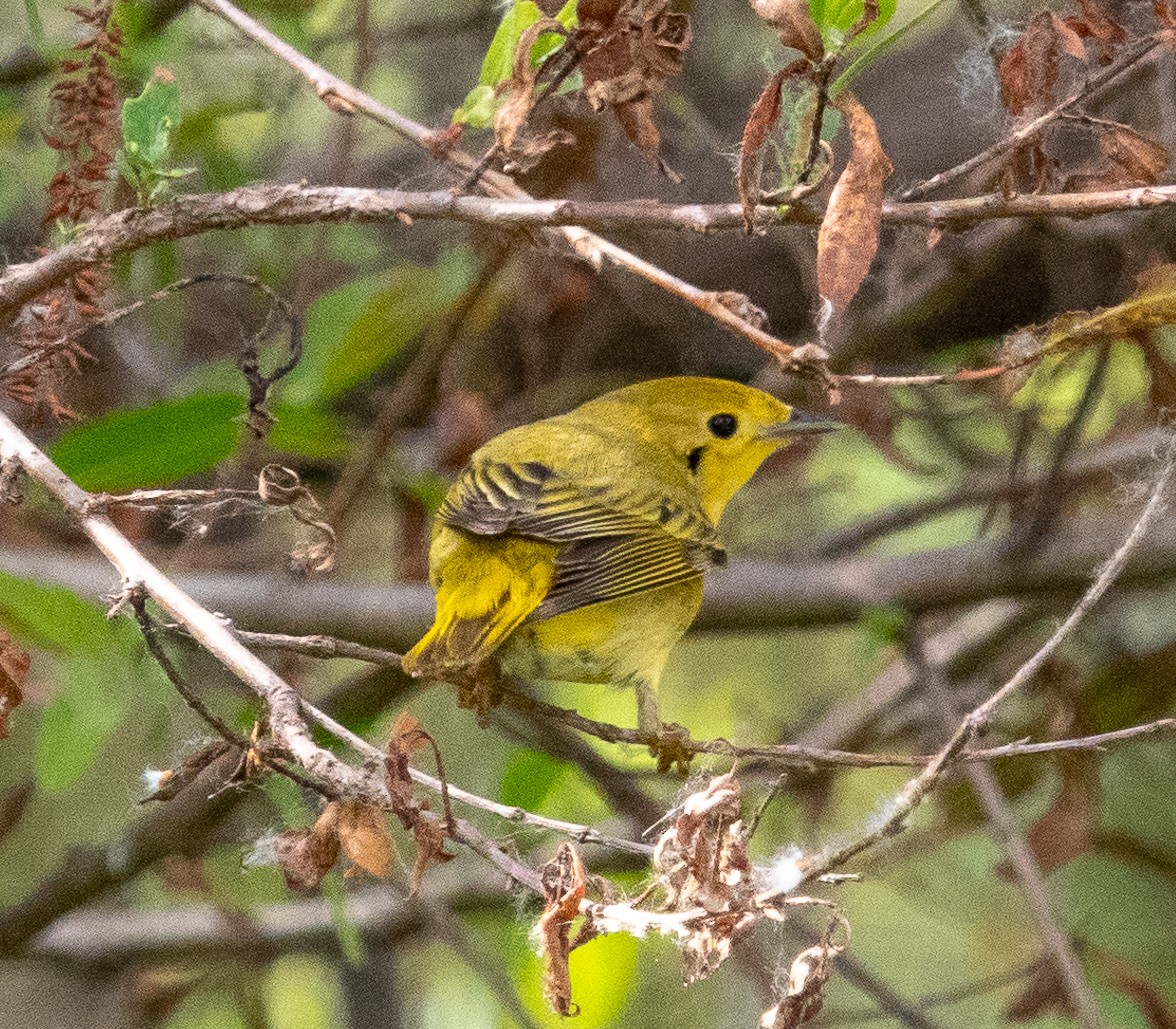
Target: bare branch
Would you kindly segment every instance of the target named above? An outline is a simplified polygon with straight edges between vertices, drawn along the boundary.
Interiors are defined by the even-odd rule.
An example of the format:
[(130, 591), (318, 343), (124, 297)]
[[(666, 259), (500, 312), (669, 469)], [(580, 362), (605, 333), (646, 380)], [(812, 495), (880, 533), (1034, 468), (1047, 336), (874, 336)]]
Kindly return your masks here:
[(1113, 64), (1087, 79), (1083, 87), (1042, 115), (1024, 125), (997, 143), (966, 161), (904, 191), (898, 198), (905, 201), (917, 199), (956, 180), (1000, 156), (1010, 152), (1036, 136), (1047, 126), (1078, 104), (1086, 101), (1157, 49), (1163, 41), (1162, 32), (1139, 39)]
[[(604, 229), (688, 230), (703, 233), (743, 228), (743, 213), (740, 204), (669, 204), (644, 200), (624, 201), (545, 200), (458, 195), (446, 190), (422, 192), (337, 186), (263, 184), (219, 193), (193, 194), (150, 207), (129, 208), (96, 221), (68, 243), (31, 263), (10, 265), (0, 276), (0, 316), (10, 313), (51, 286), (116, 255), (213, 231), (234, 231), (267, 224), (297, 225), (348, 222), (397, 222), (408, 225), (417, 220), (456, 220), (505, 230), (576, 225)], [(882, 218), (886, 224), (966, 228), (982, 220), (1050, 216), (1081, 217), (1161, 207), (1176, 202), (1176, 186), (1154, 186), (1092, 193), (1006, 197), (999, 195), (922, 203), (885, 203)], [(720, 294), (695, 288), (583, 229), (566, 229), (573, 242), (598, 263), (607, 257), (728, 323), (739, 316), (720, 301)], [(782, 199), (779, 205), (756, 208), (756, 224), (819, 224), (820, 214)], [(146, 301), (139, 301), (99, 319), (101, 325), (136, 310)], [(752, 335), (766, 348), (788, 346), (758, 329)], [(155, 299), (196, 281), (186, 280), (148, 299)]]
[(806, 881), (835, 868), (889, 836), (901, 831), (907, 819), (965, 750), (978, 733), (986, 727), (999, 704), (1035, 674), (1116, 580), (1130, 556), (1163, 506), (1166, 492), (1176, 465), (1176, 436), (1167, 441), (1163, 465), (1150, 498), (1132, 529), (1108, 562), (1103, 567), (1087, 591), (1042, 647), (1025, 662), (1010, 679), (986, 700), (966, 715), (950, 739), (923, 770), (908, 782), (890, 804), (887, 817), (871, 830), (853, 842), (816, 856), (805, 862)]

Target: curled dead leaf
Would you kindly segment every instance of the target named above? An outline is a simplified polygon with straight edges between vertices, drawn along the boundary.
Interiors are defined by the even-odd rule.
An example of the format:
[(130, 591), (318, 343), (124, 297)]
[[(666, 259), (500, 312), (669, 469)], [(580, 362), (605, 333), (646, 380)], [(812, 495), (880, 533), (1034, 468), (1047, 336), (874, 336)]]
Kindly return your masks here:
[(544, 995), (555, 1012), (562, 1016), (573, 1016), (579, 1014), (579, 1007), (573, 1003), (569, 966), (570, 953), (573, 948), (570, 933), (572, 924), (579, 914), (580, 903), (587, 894), (587, 878), (582, 860), (577, 849), (569, 843), (562, 843), (555, 858), (544, 867), (542, 875), (546, 904), (535, 928), (544, 962)]
[(317, 824), (312, 828), (286, 830), (279, 834), (273, 842), (274, 854), (288, 888), (298, 892), (312, 893), (318, 890), (322, 880), (335, 864), (339, 853), (339, 839), (331, 828), (321, 830)]
[(834, 187), (818, 234), (817, 255), (817, 275), (820, 294), (831, 305), (832, 315), (840, 314), (857, 293), (877, 252), (882, 210), (883, 186), (893, 169), (881, 145), (874, 120), (851, 94), (847, 92), (840, 95), (835, 104), (848, 121), (851, 140), (851, 151), (848, 163)]
[(410, 879), (410, 894), (417, 894), (428, 866), (433, 863), (445, 863), (453, 859), (454, 855), (444, 851), (444, 845), (448, 837), (448, 830), (446, 825), (434, 815), (422, 810), (413, 827), (414, 840), (416, 845), (416, 856)]
[(833, 960), (844, 948), (822, 943), (803, 950), (794, 959), (790, 967), (787, 992), (783, 1000), (763, 1014), (760, 1021), (761, 1029), (794, 1029), (815, 1017), (823, 1009), (824, 989), (830, 973)]
[(31, 660), (29, 653), (17, 644), (8, 633), (0, 628), (0, 740), (8, 738), (8, 718), (11, 713), (23, 700), (22, 686), (30, 666)]
[[(818, 62), (823, 59), (825, 52), (824, 45), (820, 31), (812, 16), (808, 0), (751, 0), (751, 5), (756, 14), (775, 29), (782, 46), (798, 50), (813, 62)], [(873, 7), (877, 18), (877, 3), (873, 1)]]
[(334, 829), (342, 850), (355, 865), (372, 875), (381, 878), (386, 878), (391, 869), (394, 850), (383, 812), (377, 808), (359, 802), (331, 802), (337, 806)]
[(801, 60), (791, 64), (774, 75), (754, 103), (744, 128), (740, 147), (737, 177), (738, 190), (743, 209), (745, 232), (752, 233), (754, 210), (760, 199), (760, 181), (763, 164), (761, 153), (779, 118), (781, 110), (781, 89), (786, 79), (804, 71), (809, 67), (809, 61)]
[(711, 975), (729, 955), (733, 944), (753, 927), (759, 916), (754, 905), (755, 892), (744, 824), (741, 819), (741, 786), (732, 773), (716, 777), (684, 801), (680, 817), (659, 839), (655, 847), (653, 862), (658, 884), (664, 890), (669, 910), (690, 910), (700, 907), (714, 916), (694, 923), (682, 939), (683, 979), (689, 984)]
[(684, 54), (693, 40), (689, 16), (671, 11), (669, 0), (637, 0), (629, 5), (606, 0), (579, 6), (580, 27), (575, 38), (584, 85), (584, 95), (595, 110), (611, 109), (628, 137), (655, 168), (676, 179), (659, 155), (660, 135), (653, 119), (652, 97), (662, 90), (667, 79), (680, 73)]

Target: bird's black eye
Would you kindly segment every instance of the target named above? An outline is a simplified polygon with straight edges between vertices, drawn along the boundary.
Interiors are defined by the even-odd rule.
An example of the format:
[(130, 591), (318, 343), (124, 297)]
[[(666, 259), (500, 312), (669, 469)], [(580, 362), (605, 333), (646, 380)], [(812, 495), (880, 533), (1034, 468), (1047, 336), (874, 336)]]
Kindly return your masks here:
[(713, 435), (721, 439), (727, 439), (733, 436), (737, 429), (737, 419), (733, 414), (721, 413), (711, 417), (708, 422), (708, 428)]

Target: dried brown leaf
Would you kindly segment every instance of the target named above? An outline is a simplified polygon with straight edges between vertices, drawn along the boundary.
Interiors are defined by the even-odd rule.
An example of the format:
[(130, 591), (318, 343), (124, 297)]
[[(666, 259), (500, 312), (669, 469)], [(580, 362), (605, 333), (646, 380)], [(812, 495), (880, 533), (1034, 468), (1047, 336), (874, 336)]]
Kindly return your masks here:
[[(751, 5), (755, 13), (775, 29), (778, 37), (783, 46), (798, 50), (815, 63), (824, 57), (824, 45), (820, 31), (812, 17), (808, 0), (751, 0)], [(877, 18), (877, 3), (873, 2), (874, 18)]]
[(1015, 117), (1041, 112), (1056, 101), (1060, 57), (1064, 54), (1085, 62), (1085, 46), (1075, 28), (1052, 12), (1046, 11), (1033, 16), (1016, 42), (1002, 53), (998, 61), (998, 71), (1002, 100), (1008, 112)]
[(755, 924), (759, 914), (754, 907), (754, 892), (745, 827), (740, 817), (741, 786), (731, 773), (716, 777), (684, 801), (681, 815), (656, 843), (653, 861), (657, 882), (664, 892), (668, 910), (690, 910), (701, 907), (714, 916), (698, 922), (682, 940), (683, 976), (688, 984), (711, 975), (728, 956), (734, 943)]
[(510, 153), (535, 103), (535, 86), (539, 69), (532, 65), (531, 54), (538, 37), (543, 34), (555, 32), (562, 35), (566, 34), (566, 30), (561, 23), (552, 18), (542, 18), (526, 29), (521, 35), (515, 49), (512, 78), (501, 87), (505, 99), (496, 112), (493, 124), (495, 139), (504, 152)]
[(383, 812), (377, 808), (359, 802), (331, 802), (338, 807), (333, 828), (344, 853), (357, 866), (377, 877), (384, 878), (389, 874), (394, 854), (392, 842)]
[(1118, 46), (1126, 41), (1127, 33), (1120, 24), (1107, 14), (1098, 0), (1078, 0), (1082, 13), (1082, 18), (1065, 19), (1071, 25), (1082, 35), (1093, 37), (1099, 43), (1100, 61), (1104, 65), (1110, 63)]
[(1126, 174), (1123, 186), (1151, 185), (1160, 181), (1171, 160), (1171, 155), (1167, 148), (1153, 137), (1138, 131), (1127, 125), (1117, 124), (1102, 127), (1099, 139), (1099, 148), (1105, 156), (1123, 169)]
[(794, 1029), (815, 1017), (823, 1009), (824, 989), (830, 974), (833, 959), (844, 949), (826, 944), (819, 944), (801, 951), (794, 959), (790, 967), (787, 994), (781, 1002), (764, 1013), (760, 1022), (762, 1029)]
[(684, 52), (691, 45), (692, 31), (688, 15), (670, 11), (669, 0), (638, 0), (634, 4), (616, 5), (611, 2), (590, 4), (588, 15), (580, 9), (581, 26), (575, 37), (584, 85), (584, 95), (595, 110), (611, 109), (627, 135), (652, 165), (674, 177), (659, 156), (660, 135), (653, 120), (652, 97), (664, 87), (666, 79), (680, 73)]
[[(1098, 822), (1098, 765), (1096, 755), (1076, 752), (1061, 764), (1061, 785), (1055, 799), (1047, 811), (1033, 823), (1026, 835), (1026, 843), (1042, 871), (1048, 873), (1091, 851)], [(997, 869), (1002, 878), (1013, 880), (1017, 875), (1014, 866), (1007, 860), (1001, 862)]]
[(587, 892), (587, 879), (581, 857), (575, 847), (568, 843), (562, 843), (555, 858), (544, 867), (542, 875), (546, 904), (536, 929), (545, 963), (544, 978), (544, 995), (555, 1012), (562, 1016), (574, 1016), (580, 1012), (572, 1000), (569, 960), (571, 949), (570, 929), (579, 912), (579, 907)]
[(331, 827), (320, 828), (317, 822), (314, 828), (293, 829), (282, 832), (274, 841), (274, 852), (288, 888), (298, 892), (311, 893), (317, 891), (323, 878), (335, 865), (339, 852), (339, 839)]
[(21, 704), (23, 697), (22, 686), (30, 666), (31, 659), (29, 653), (19, 646), (7, 632), (0, 628), (0, 740), (8, 738), (8, 718), (12, 711)]
[(745, 125), (741, 141), (737, 178), (739, 195), (743, 209), (745, 230), (750, 234), (753, 229), (753, 215), (760, 198), (760, 178), (763, 164), (761, 152), (779, 119), (781, 108), (781, 92), (784, 81), (791, 76), (801, 73), (809, 67), (809, 61), (801, 60), (791, 64), (774, 75), (754, 103)]
[(418, 719), (406, 712), (401, 712), (395, 719), (387, 746), (385, 764), (385, 780), (391, 798), (393, 810), (406, 830), (414, 826), (420, 811), (420, 806), (413, 795), (413, 782), (409, 770), (412, 755), (428, 744), (430, 737), (422, 728)]
[(851, 139), (851, 151), (848, 163), (834, 187), (818, 234), (817, 253), (817, 275), (820, 294), (831, 304), (833, 315), (842, 312), (857, 293), (868, 272), (877, 250), (882, 211), (883, 186), (893, 169), (881, 145), (874, 120), (851, 94), (845, 92), (835, 102), (848, 121)]
[(880, 11), (879, 0), (864, 0), (863, 7), (863, 14), (853, 26), (847, 32), (844, 41), (846, 45), (871, 26), (878, 18)]
[(454, 856), (443, 849), (448, 836), (446, 824), (427, 811), (421, 811), (413, 827), (414, 838), (416, 845), (416, 856), (410, 879), (410, 893), (415, 894), (419, 889), (425, 873), (430, 864), (449, 862)]

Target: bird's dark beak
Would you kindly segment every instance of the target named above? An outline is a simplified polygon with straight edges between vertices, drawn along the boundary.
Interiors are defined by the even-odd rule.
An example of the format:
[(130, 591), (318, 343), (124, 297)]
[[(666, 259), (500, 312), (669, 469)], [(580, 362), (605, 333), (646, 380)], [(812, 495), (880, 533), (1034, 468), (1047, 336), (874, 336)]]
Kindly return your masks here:
[(764, 430), (764, 434), (770, 438), (781, 439), (788, 438), (795, 434), (812, 434), (829, 432), (841, 427), (841, 423), (815, 415), (793, 408), (789, 420), (771, 425)]

